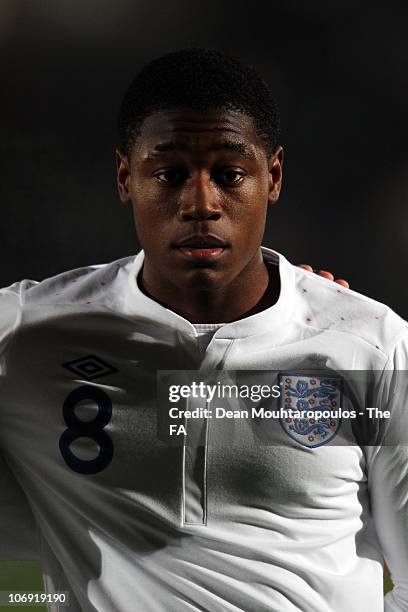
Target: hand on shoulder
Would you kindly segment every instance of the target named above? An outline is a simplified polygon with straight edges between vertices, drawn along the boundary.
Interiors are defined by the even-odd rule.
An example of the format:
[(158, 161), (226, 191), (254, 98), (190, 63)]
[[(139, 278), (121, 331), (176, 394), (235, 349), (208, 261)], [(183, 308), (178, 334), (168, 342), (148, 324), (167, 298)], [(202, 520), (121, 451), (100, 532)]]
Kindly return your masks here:
[(299, 264), (298, 267), (302, 268), (308, 271), (313, 272), (327, 279), (335, 282), (340, 285), (344, 287), (349, 288), (349, 283), (344, 279), (335, 279), (333, 274), (331, 272), (324, 270), (317, 270), (313, 269), (311, 265), (305, 264)]

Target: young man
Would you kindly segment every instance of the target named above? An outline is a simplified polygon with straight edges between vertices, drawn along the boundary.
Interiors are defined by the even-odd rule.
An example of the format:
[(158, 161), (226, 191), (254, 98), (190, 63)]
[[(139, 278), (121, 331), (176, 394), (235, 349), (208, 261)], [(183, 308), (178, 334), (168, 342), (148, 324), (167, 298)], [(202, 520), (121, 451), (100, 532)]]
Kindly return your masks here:
[[(391, 372), (407, 368), (407, 324), (387, 307), (291, 265), (282, 255), (261, 246), (267, 208), (278, 200), (281, 185), (283, 152), (278, 143), (278, 112), (266, 84), (251, 69), (217, 52), (192, 48), (165, 56), (147, 65), (131, 85), (122, 103), (117, 169), (120, 200), (132, 205), (142, 252), (109, 264), (73, 270), (38, 283), (25, 280), (0, 291), (1, 366), (0, 441), (5, 460), (2, 523), (8, 531), (0, 544), (0, 557), (13, 545), (12, 524), (20, 525), (21, 486), (36, 522), (47, 591), (70, 591), (70, 610), (164, 612), (202, 611), (305, 612), (383, 611), (382, 576), (384, 558), (390, 566), (395, 588), (386, 598), (386, 612), (408, 610), (408, 446), (388, 443), (380, 425), (371, 445), (361, 445), (339, 434), (340, 421), (308, 421), (306, 436), (302, 419), (234, 421), (212, 419), (210, 415), (178, 419), (187, 432), (181, 445), (162, 435), (166, 403), (159, 400), (158, 379), (180, 382), (185, 375), (209, 381), (219, 375), (254, 382), (277, 381), (283, 401), (333, 406), (343, 399), (333, 373), (348, 370)], [(393, 417), (403, 392), (394, 388), (395, 378), (381, 374), (379, 386)], [(203, 401), (190, 394), (183, 408), (199, 411)], [(324, 376), (303, 374), (318, 367)], [(217, 406), (205, 398), (206, 407)]]

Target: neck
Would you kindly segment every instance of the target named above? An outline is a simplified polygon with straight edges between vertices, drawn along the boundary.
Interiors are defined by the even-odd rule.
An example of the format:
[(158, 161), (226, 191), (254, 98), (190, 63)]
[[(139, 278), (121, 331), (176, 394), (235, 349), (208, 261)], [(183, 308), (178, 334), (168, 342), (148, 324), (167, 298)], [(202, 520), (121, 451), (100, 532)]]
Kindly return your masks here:
[(266, 266), (263, 259), (250, 275), (240, 275), (226, 287), (212, 291), (188, 290), (184, 292), (178, 288), (174, 291), (157, 291), (154, 286), (150, 285), (146, 277), (144, 265), (138, 279), (139, 287), (143, 293), (163, 306), (175, 312), (192, 323), (225, 323), (235, 321), (255, 314), (272, 306), (278, 300), (280, 288), (280, 280), (277, 266)]

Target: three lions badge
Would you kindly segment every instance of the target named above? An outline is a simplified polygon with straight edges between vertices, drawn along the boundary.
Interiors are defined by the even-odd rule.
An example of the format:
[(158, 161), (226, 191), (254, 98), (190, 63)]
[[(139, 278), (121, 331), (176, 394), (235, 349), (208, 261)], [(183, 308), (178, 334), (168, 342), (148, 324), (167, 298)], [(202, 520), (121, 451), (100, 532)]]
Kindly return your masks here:
[(289, 413), (287, 416), (279, 419), (283, 430), (292, 438), (299, 443), (310, 448), (321, 446), (328, 443), (336, 436), (341, 424), (340, 412), (341, 404), (341, 380), (337, 378), (317, 376), (307, 376), (300, 373), (279, 373), (279, 380), (281, 388), (281, 410)]

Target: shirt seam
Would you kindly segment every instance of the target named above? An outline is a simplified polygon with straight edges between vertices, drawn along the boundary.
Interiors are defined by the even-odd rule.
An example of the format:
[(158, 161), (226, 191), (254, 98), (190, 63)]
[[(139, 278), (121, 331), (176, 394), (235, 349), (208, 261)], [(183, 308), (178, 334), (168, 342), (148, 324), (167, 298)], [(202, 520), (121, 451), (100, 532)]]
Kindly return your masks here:
[[(357, 338), (369, 346), (373, 349), (377, 349), (385, 358), (385, 363), (384, 368), (388, 361), (391, 353), (384, 350), (378, 345), (372, 343), (368, 340), (362, 336), (356, 333), (350, 331), (344, 330), (336, 329), (332, 327), (318, 327), (313, 325), (309, 325), (301, 324), (302, 329), (313, 329), (322, 332), (330, 331), (334, 333), (343, 334), (356, 338)], [(403, 335), (404, 329), (397, 333), (399, 333), (396, 340), (391, 349), (387, 350), (392, 352), (392, 351)]]

